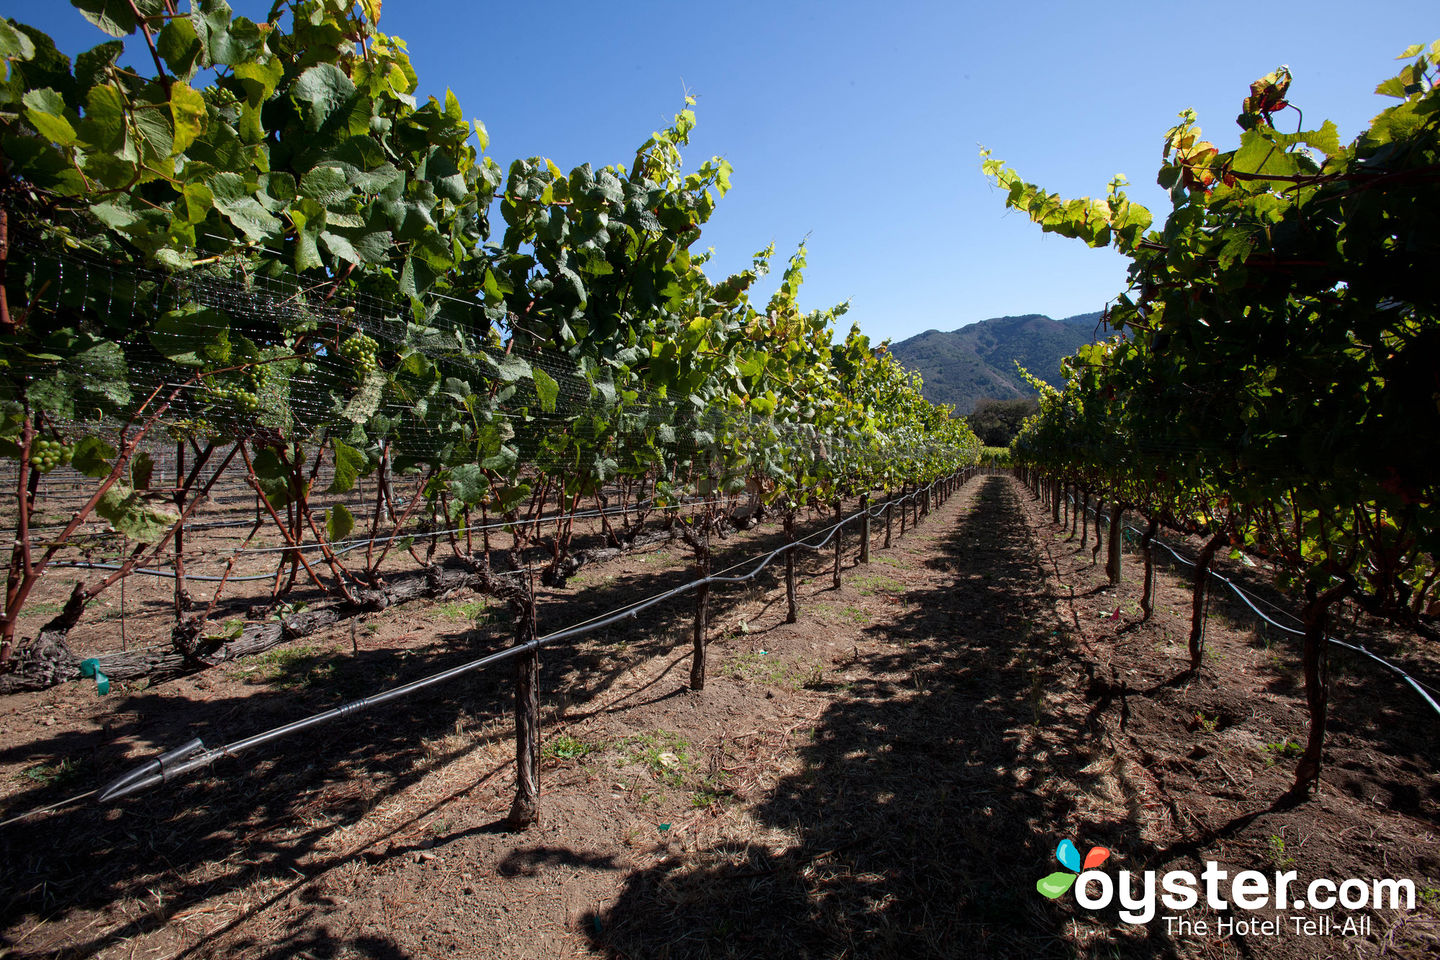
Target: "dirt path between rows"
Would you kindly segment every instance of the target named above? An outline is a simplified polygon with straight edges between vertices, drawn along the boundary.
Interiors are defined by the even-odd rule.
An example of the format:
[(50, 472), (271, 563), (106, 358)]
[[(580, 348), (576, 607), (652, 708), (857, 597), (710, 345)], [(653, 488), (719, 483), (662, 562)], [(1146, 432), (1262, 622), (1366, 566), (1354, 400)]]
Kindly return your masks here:
[[(1274, 682), (1287, 668), (1273, 648), (1256, 653), (1248, 627), (1216, 620), (1208, 645), (1217, 665), (1193, 683), (1166, 686), (1183, 651), (1181, 620), (1162, 616), (1140, 627), (1123, 611), (1129, 586), (1106, 592), (1090, 564), (1008, 476), (979, 476), (888, 549), (857, 566), (851, 537), (843, 586), (833, 590), (823, 557), (808, 562), (798, 624), (784, 625), (784, 589), (772, 582), (721, 592), (712, 622), (711, 677), (703, 693), (689, 692), (686, 605), (544, 658), (545, 752), (541, 825), (517, 834), (503, 826), (512, 786), (504, 676), (481, 678), (262, 759), (110, 810), (78, 808), (0, 833), (7, 871), (0, 955), (78, 957), (714, 957), (1431, 956), (1437, 944), (1436, 751), (1422, 715), (1395, 698), (1384, 715), (1346, 714), (1318, 800), (1292, 810), (1268, 810), (1290, 770), (1264, 748), (1304, 723), (1296, 689)], [(1368, 936), (1205, 936), (1121, 923), (1116, 915), (1036, 893), (1062, 838), (1113, 850), (1107, 869), (1198, 869), (1204, 859), (1266, 871), (1282, 860), (1305, 876), (1409, 876), (1432, 894), (1412, 913), (1374, 911)], [(207, 706), (232, 726), (336, 694), (309, 682), (342, 688), (404, 670), (378, 652), (335, 667), (324, 650), (267, 678), (213, 678)], [(683, 556), (660, 553), (588, 574), (614, 598), (652, 592), (656, 569), (683, 576)], [(405, 613), (405, 628), (431, 646), (455, 641), (436, 608)], [(1357, 674), (1342, 704), (1395, 692), (1390, 681)], [(1179, 574), (1162, 574), (1162, 609), (1182, 609)], [(112, 708), (160, 711), (166, 696), (153, 691)], [(48, 700), (58, 713), (83, 691), (67, 688)], [(1388, 729), (1405, 722), (1419, 731), (1407, 741)]]

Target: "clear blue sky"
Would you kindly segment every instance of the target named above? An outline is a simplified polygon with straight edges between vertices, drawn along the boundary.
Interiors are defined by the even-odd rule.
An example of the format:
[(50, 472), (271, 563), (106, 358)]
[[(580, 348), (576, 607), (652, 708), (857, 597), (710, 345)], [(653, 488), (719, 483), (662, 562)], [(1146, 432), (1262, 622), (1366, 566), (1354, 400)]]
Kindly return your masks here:
[[(1123, 258), (1053, 236), (1004, 209), (1003, 198), (979, 173), (978, 149), (986, 145), (1028, 179), (1065, 195), (1103, 194), (1108, 178), (1123, 171), (1133, 184), (1131, 195), (1162, 216), (1169, 203), (1154, 184), (1163, 133), (1186, 106), (1196, 108), (1207, 136), (1225, 148), (1239, 133), (1233, 122), (1250, 81), (1286, 63), (1295, 73), (1290, 99), (1304, 109), (1307, 127), (1333, 118), (1348, 142), (1387, 101), (1370, 91), (1399, 67), (1391, 58), (1407, 45), (1440, 38), (1440, 9), (1434, 1), (1283, 4), (1244, 2), (987, 3), (842, 0), (694, 5), (675, 2), (487, 3), (476, 0), (385, 0), (381, 29), (406, 39), (425, 96), (453, 88), (467, 113), (488, 125), (491, 155), (504, 166), (516, 157), (548, 156), (561, 165), (627, 163), (650, 132), (666, 124), (687, 91), (697, 98), (698, 125), (686, 160), (695, 165), (718, 153), (735, 165), (734, 183), (697, 247), (714, 246), (713, 277), (745, 268), (753, 251), (777, 243), (777, 266), (808, 234), (810, 266), (801, 302), (807, 309), (851, 300), (850, 315), (872, 339), (902, 339), (931, 328), (948, 330), (991, 316), (1036, 312), (1058, 317), (1097, 309), (1124, 287)], [(62, 0), (0, 0), (0, 13), (44, 29), (71, 55), (105, 39)], [(259, 18), (271, 4), (231, 0), (237, 11)]]

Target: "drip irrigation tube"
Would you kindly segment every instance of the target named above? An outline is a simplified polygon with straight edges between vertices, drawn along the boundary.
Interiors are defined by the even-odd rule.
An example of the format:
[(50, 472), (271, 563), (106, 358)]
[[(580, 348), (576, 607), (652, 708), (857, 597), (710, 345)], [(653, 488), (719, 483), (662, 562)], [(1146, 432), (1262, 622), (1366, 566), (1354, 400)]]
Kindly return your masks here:
[[(1424, 684), (1395, 664), (1379, 656), (1362, 645), (1349, 643), (1327, 635), (1323, 638), (1330, 643), (1364, 655), (1399, 676), (1426, 701), (1439, 716), (1440, 704), (1427, 691), (1428, 684)], [(1302, 631), (1278, 622), (1256, 607), (1256, 601), (1265, 602), (1260, 598), (1252, 597), (1232, 580), (1210, 568), (1208, 574), (1223, 583), (1263, 621), (1292, 635), (1303, 636)], [(1164, 548), (1178, 561), (1190, 567), (1196, 566), (1194, 562), (1181, 555), (1169, 544), (1157, 537), (1151, 542)], [(1125, 526), (1126, 531), (1143, 536), (1142, 532), (1133, 527)], [(1093, 509), (1086, 507), (1087, 511), (1094, 513)]]

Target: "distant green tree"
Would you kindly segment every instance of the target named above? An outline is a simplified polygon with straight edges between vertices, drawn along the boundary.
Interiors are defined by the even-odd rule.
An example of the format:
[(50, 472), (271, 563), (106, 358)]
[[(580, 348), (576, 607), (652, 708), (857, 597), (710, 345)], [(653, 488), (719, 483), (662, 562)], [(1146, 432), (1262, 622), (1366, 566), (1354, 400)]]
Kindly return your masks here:
[(1027, 418), (1039, 412), (1038, 401), (1031, 396), (1006, 400), (984, 399), (966, 419), (971, 428), (985, 446), (1007, 447), (1018, 433)]

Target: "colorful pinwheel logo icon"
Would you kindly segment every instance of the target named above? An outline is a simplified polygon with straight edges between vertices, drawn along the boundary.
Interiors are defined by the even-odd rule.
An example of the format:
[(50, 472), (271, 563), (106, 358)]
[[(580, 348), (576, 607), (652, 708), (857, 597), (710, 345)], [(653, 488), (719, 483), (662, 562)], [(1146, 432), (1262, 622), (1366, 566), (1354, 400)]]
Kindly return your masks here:
[(1056, 859), (1068, 870), (1054, 872), (1037, 881), (1036, 886), (1037, 891), (1049, 899), (1056, 899), (1065, 893), (1070, 889), (1081, 872), (1096, 868), (1110, 856), (1108, 848), (1097, 846), (1091, 848), (1082, 862), (1079, 852), (1071, 840), (1065, 839), (1059, 843), (1056, 852)]

